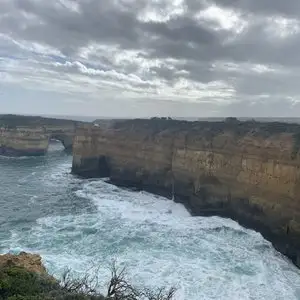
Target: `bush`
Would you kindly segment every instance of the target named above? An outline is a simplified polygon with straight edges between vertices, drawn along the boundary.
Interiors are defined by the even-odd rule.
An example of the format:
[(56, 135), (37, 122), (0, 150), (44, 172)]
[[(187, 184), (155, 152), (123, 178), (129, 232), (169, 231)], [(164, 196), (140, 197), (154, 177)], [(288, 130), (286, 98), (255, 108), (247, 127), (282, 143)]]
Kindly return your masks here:
[(87, 274), (80, 278), (73, 278), (70, 270), (66, 270), (59, 281), (50, 276), (46, 276), (31, 272), (22, 267), (10, 266), (4, 267), (0, 269), (0, 300), (4, 299), (11, 300), (98, 300), (171, 300), (176, 292), (175, 288), (168, 289), (160, 288), (155, 291), (147, 288), (139, 289), (130, 284), (126, 279), (125, 268), (119, 270), (113, 262), (111, 268), (111, 276), (108, 285), (106, 296), (104, 296), (98, 292), (98, 270), (92, 275)]
[(53, 290), (59, 289), (59, 284), (53, 279), (49, 276), (49, 277), (39, 275), (36, 273), (30, 272), (23, 268), (15, 266), (5, 267), (0, 270), (0, 299), (35, 299), (39, 299), (40, 295), (45, 295)]

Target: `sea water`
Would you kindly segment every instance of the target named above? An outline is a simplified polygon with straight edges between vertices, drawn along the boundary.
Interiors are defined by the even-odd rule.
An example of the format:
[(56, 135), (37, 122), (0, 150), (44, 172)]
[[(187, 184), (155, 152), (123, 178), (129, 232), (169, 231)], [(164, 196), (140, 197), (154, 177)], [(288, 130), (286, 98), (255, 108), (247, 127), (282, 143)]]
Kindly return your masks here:
[(66, 268), (70, 268), (75, 276), (80, 276), (86, 272), (99, 272), (100, 288), (105, 290), (109, 275), (109, 267), (113, 260), (120, 267), (126, 267), (128, 279), (137, 286), (158, 287), (177, 287), (176, 300), (198, 300), (216, 299), (233, 300), (262, 299), (271, 300), (280, 299), (289, 300), (300, 299), (300, 271), (272, 247), (259, 233), (242, 227), (234, 221), (217, 217), (192, 217), (183, 206), (167, 199), (144, 192), (137, 192), (116, 187), (100, 179), (82, 179), (70, 174), (72, 157), (63, 151), (60, 144), (53, 144), (45, 157), (0, 158), (0, 180), (1, 184), (0, 209), (0, 253), (27, 251), (40, 254), (45, 265), (51, 274), (60, 277)]

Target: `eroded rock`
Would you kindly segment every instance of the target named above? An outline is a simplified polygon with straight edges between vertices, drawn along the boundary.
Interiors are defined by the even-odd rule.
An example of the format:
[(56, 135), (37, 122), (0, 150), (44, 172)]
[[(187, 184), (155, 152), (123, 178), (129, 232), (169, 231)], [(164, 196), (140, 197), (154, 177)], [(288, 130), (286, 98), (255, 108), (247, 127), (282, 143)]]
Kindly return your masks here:
[(191, 122), (162, 119), (134, 120), (116, 122), (112, 127), (105, 129), (90, 127), (78, 129), (74, 139), (72, 172), (86, 177), (103, 176), (109, 175), (113, 183), (128, 186), (133, 186), (170, 197), (174, 191), (175, 200), (184, 203), (194, 215), (217, 215), (231, 218), (246, 226), (261, 232), (281, 252), (287, 255), (294, 263), (299, 264), (300, 242), (300, 125), (296, 124), (247, 122), (234, 121), (226, 122)]
[(0, 267), (4, 268), (16, 266), (17, 267), (21, 267), (27, 270), (27, 271), (36, 273), (42, 275), (47, 275), (48, 277), (48, 274), (44, 265), (43, 265), (41, 256), (37, 254), (32, 254), (24, 252), (19, 253), (21, 254), (16, 255), (12, 254), (8, 254), (0, 255)]

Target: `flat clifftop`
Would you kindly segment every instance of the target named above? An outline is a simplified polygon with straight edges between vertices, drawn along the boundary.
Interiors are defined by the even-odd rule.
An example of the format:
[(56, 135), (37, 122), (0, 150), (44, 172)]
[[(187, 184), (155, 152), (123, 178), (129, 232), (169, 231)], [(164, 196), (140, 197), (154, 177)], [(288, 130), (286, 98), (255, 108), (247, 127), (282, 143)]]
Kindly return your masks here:
[(229, 131), (237, 135), (245, 135), (249, 133), (255, 134), (266, 137), (276, 134), (285, 133), (290, 133), (295, 134), (300, 133), (300, 124), (293, 123), (273, 122), (258, 122), (254, 120), (244, 121), (240, 121), (234, 118), (228, 118), (223, 121), (195, 121), (175, 120), (168, 118), (154, 118), (150, 119), (142, 119), (120, 120), (114, 122), (113, 128), (127, 130), (127, 129), (148, 130), (155, 132), (166, 131), (172, 132), (187, 131), (192, 134), (204, 130), (217, 134), (225, 131)]
[(154, 118), (146, 120), (142, 119), (116, 121), (110, 128), (100, 128), (94, 127), (78, 128), (74, 139), (72, 172), (88, 177), (110, 177), (112, 182), (123, 185), (136, 187), (169, 196), (181, 201), (196, 215), (218, 215), (231, 218), (248, 227), (258, 230), (267, 238), (272, 241), (276, 249), (290, 257), (296, 264), (300, 265), (300, 125), (277, 122), (266, 123), (251, 121), (241, 122), (231, 117), (222, 122), (197, 121), (193, 122)]
[(11, 156), (29, 156), (44, 155), (47, 151), (50, 139), (60, 140), (65, 148), (65, 149), (70, 150), (72, 149), (73, 139), (77, 127), (82, 126), (89, 123), (82, 122), (62, 119), (48, 118), (36, 116), (8, 115), (0, 115), (0, 155)]
[(6, 127), (10, 128), (21, 127), (28, 127), (49, 126), (62, 126), (79, 125), (84, 124), (84, 122), (55, 118), (50, 118), (38, 116), (28, 116), (20, 115), (6, 114), (4, 115), (0, 115), (0, 127)]

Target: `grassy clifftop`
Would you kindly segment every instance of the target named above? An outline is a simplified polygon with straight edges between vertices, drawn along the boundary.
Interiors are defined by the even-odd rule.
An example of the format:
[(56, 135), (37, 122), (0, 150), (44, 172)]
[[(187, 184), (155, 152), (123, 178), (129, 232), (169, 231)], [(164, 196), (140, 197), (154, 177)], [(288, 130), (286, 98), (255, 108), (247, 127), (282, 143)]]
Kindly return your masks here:
[(63, 119), (53, 118), (49, 118), (38, 116), (28, 116), (20, 115), (7, 114), (3, 115), (0, 115), (0, 126), (11, 128), (20, 127), (24, 127), (57, 126), (62, 126), (79, 125), (84, 122)]
[(17, 300), (39, 300), (46, 299), (44, 300), (61, 299), (93, 299), (104, 300), (106, 297), (97, 294), (91, 295), (83, 291), (77, 290), (71, 291), (61, 285), (60, 282), (55, 280), (48, 276), (38, 274), (23, 267), (17, 266), (6, 266), (1, 268), (0, 269), (0, 299)]
[(140, 289), (133, 286), (126, 280), (125, 269), (118, 269), (113, 262), (111, 268), (111, 276), (108, 282), (106, 291), (102, 294), (98, 288), (98, 283), (101, 278), (97, 278), (99, 274), (87, 274), (80, 278), (74, 278), (68, 269), (63, 275), (59, 281), (48, 274), (45, 268), (41, 262), (41, 257), (36, 254), (30, 254), (22, 252), (18, 255), (14, 255), (8, 254), (4, 255), (0, 255), (0, 300), (55, 300), (130, 300), (171, 300), (175, 292), (174, 288), (167, 290), (161, 288), (155, 291), (144, 288)]
[(300, 133), (300, 124), (293, 123), (273, 122), (258, 122), (254, 120), (242, 121), (235, 118), (227, 118), (222, 121), (194, 121), (176, 120), (169, 118), (152, 118), (150, 119), (141, 119), (119, 120), (114, 121), (114, 129), (148, 129), (157, 132), (167, 130), (171, 132), (186, 131), (190, 133), (203, 132), (204, 130), (208, 130), (212, 133), (218, 134), (225, 131), (230, 131), (239, 135), (244, 135), (250, 132), (266, 137), (274, 134), (285, 133), (296, 134)]

